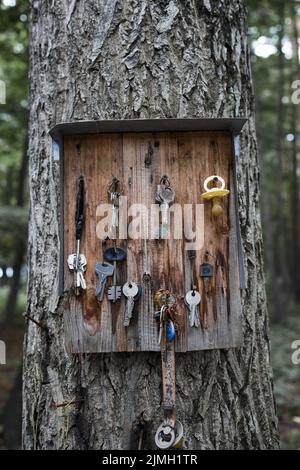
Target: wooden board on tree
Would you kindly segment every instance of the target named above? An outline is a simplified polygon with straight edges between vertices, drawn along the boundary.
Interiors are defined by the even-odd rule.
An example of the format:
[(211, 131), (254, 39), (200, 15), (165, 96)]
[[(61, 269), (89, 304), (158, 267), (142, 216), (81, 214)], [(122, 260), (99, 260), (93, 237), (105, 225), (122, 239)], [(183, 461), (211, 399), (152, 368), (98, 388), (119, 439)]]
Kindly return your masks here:
[[(63, 142), (63, 196), (64, 203), (63, 258), (62, 262), (65, 303), (64, 313), (66, 344), (70, 352), (79, 353), (137, 351), (159, 351), (157, 322), (154, 317), (154, 293), (161, 288), (168, 289), (177, 296), (178, 309), (183, 319), (182, 326), (176, 337), (175, 349), (179, 352), (237, 347), (241, 341), (241, 310), (238, 249), (238, 228), (236, 224), (236, 216), (232, 134), (220, 130), (212, 132), (203, 131), (185, 132), (122, 132), (116, 133), (65, 135)], [(107, 189), (114, 176), (124, 183), (124, 194), (127, 198), (127, 209), (134, 204), (143, 204), (148, 210), (148, 227), (143, 227), (144, 233), (139, 239), (117, 239), (117, 244), (127, 251), (127, 259), (117, 266), (118, 285), (123, 285), (129, 278), (142, 286), (142, 297), (136, 304), (129, 328), (123, 325), (126, 300), (124, 296), (114, 304), (108, 300), (106, 293), (100, 304), (95, 297), (95, 287), (98, 279), (95, 273), (95, 263), (103, 260), (103, 250), (112, 246), (112, 242), (99, 239), (97, 235), (97, 225), (100, 221), (98, 205), (110, 203)], [(182, 210), (182, 238), (176, 239), (172, 223), (178, 215), (175, 209), (173, 217), (171, 209), (170, 239), (158, 239), (151, 226), (151, 205), (155, 204), (155, 193), (162, 175), (168, 175), (176, 194), (175, 203), (183, 208), (185, 204), (202, 204), (204, 219), (197, 237), (199, 248), (191, 253), (186, 236), (187, 228)], [(66, 256), (74, 251), (74, 218), (76, 199), (76, 183), (80, 175), (84, 176), (86, 183), (85, 227), (82, 238), (81, 249), (88, 259), (86, 274), (87, 290), (79, 298), (72, 294), (73, 274), (67, 267)], [(231, 195), (222, 201), (224, 209), (223, 215), (217, 219), (211, 216), (211, 203), (202, 201), (203, 183), (209, 175), (219, 175), (223, 177)], [(184, 302), (185, 293), (195, 284), (201, 294), (200, 315), (201, 325), (197, 328), (189, 326), (188, 310)], [(210, 282), (209, 295), (205, 294), (204, 280), (199, 276), (200, 265), (205, 261), (205, 251), (210, 253), (209, 262), (213, 265), (214, 275)], [(112, 278), (107, 279), (106, 289), (112, 285)], [(195, 229), (195, 207), (193, 225), (189, 230)], [(132, 219), (129, 211), (129, 224)]]

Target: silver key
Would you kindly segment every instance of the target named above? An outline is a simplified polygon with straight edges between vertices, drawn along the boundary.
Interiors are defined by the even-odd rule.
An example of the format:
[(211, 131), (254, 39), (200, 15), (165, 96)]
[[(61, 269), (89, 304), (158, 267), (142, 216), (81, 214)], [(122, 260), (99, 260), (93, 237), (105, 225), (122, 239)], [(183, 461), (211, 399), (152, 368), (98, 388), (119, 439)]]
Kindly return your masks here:
[(126, 282), (123, 286), (123, 293), (127, 299), (127, 300), (124, 319), (124, 325), (125, 327), (129, 326), (133, 311), (134, 307), (134, 299), (138, 293), (138, 285), (134, 282)]
[(198, 327), (200, 323), (199, 318), (198, 309), (198, 305), (199, 305), (201, 300), (201, 296), (199, 292), (194, 290), (189, 290), (191, 291), (188, 291), (185, 297), (185, 300), (188, 306), (190, 311), (189, 320), (190, 327)]
[(86, 269), (87, 260), (86, 259), (84, 255), (82, 255), (79, 260), (78, 270), (79, 282), (80, 285), (77, 286), (82, 288), (81, 289), (85, 290), (86, 288), (86, 282), (84, 278), (84, 273)]
[(157, 200), (161, 200), (161, 204), (160, 206), (162, 214), (162, 225), (164, 226), (168, 226), (169, 224), (169, 205), (174, 201), (175, 197), (175, 193), (174, 189), (170, 186), (167, 186), (159, 185), (157, 195)]
[(113, 275), (115, 269), (113, 265), (109, 263), (105, 262), (97, 262), (95, 266), (95, 271), (99, 278), (99, 280), (96, 286), (96, 290), (95, 294), (99, 301), (103, 300), (104, 293), (106, 281), (108, 277)]
[(117, 206), (115, 205), (113, 205), (112, 210), (112, 229), (115, 230), (118, 226), (118, 218), (119, 210)]
[(116, 193), (112, 193), (111, 195), (112, 207), (112, 226), (114, 227), (118, 227), (119, 223), (119, 216), (118, 218), (119, 212), (119, 197)]

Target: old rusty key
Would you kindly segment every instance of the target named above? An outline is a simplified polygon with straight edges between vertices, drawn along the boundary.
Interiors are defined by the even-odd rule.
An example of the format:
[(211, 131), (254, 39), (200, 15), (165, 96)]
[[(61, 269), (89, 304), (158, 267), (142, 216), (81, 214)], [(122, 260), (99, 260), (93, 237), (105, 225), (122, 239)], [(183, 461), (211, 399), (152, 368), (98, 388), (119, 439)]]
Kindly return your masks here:
[(113, 282), (113, 286), (108, 289), (108, 299), (112, 301), (114, 303), (119, 299), (121, 298), (121, 286), (117, 286), (117, 272), (116, 266), (117, 268), (117, 262), (120, 262), (126, 259), (126, 251), (119, 247), (111, 247), (113, 248), (108, 248), (104, 253), (104, 257), (106, 261), (113, 262), (114, 267)]

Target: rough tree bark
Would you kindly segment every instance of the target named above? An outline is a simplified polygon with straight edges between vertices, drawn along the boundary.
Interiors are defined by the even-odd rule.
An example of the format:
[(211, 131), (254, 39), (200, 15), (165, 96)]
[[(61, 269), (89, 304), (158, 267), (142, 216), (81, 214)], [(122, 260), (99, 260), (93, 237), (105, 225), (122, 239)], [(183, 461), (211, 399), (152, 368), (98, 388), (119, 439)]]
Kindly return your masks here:
[[(6, 301), (4, 309), (4, 320), (7, 325), (13, 324), (14, 316), (16, 312), (17, 301), (21, 283), (21, 271), (26, 253), (26, 241), (27, 233), (20, 239), (18, 236), (15, 243), (15, 255), (13, 263), (14, 281), (11, 285)], [(28, 165), (28, 136), (26, 136), (18, 175), (18, 185), (16, 197), (17, 201), (17, 206), (21, 208), (25, 206), (25, 198), (27, 181)]]
[[(149, 2), (145, 0), (98, 0), (54, 2), (31, 0), (31, 71), (30, 166), (31, 206), (29, 245), (30, 272), (28, 310), (31, 317), (47, 326), (47, 331), (29, 320), (25, 339), (23, 441), (25, 449), (122, 449), (137, 448), (140, 426), (145, 426), (144, 448), (154, 448), (154, 433), (161, 417), (161, 375), (160, 354), (154, 353), (68, 356), (65, 349), (63, 331), (63, 301), (57, 297), (59, 246), (58, 165), (51, 160), (49, 130), (55, 123), (83, 119), (155, 118), (166, 117), (221, 117), (248, 116), (249, 120), (242, 137), (242, 150), (238, 165), (238, 180), (240, 215), (248, 285), (243, 297), (244, 315), (243, 319), (244, 341), (241, 349), (182, 354), (177, 355), (176, 364), (178, 416), (185, 428), (185, 447), (191, 449), (276, 449), (279, 445), (269, 358), (268, 324), (264, 283), (259, 202), (257, 151), (254, 120), (253, 95), (247, 39), (246, 11), (243, 1), (213, 0), (165, 0)], [(70, 402), (68, 406), (58, 407), (54, 405)]]

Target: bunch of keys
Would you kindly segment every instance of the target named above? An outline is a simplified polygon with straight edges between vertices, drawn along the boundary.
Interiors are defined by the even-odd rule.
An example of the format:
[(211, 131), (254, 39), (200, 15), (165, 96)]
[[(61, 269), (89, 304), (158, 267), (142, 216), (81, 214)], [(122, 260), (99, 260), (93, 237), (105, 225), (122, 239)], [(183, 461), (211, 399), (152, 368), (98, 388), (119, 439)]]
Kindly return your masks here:
[(68, 256), (67, 262), (70, 270), (74, 272), (74, 285), (75, 295), (78, 296), (81, 292), (81, 291), (86, 289), (86, 283), (84, 277), (84, 273), (86, 268), (87, 262), (85, 255), (80, 253), (80, 244), (84, 223), (84, 180), (83, 176), (80, 176), (78, 182), (78, 190), (76, 200), (75, 225), (76, 247), (76, 252)]
[(137, 284), (135, 282), (127, 281), (123, 286), (122, 291), (124, 295), (127, 299), (124, 318), (124, 322), (123, 323), (125, 327), (128, 327), (133, 314), (134, 307), (135, 303), (139, 298), (141, 294), (141, 287)]
[(161, 210), (162, 214), (162, 228), (163, 230), (169, 226), (169, 208), (170, 204), (174, 201), (175, 197), (175, 190), (171, 187), (170, 182), (167, 175), (164, 175), (161, 179), (159, 184), (157, 188), (156, 196), (156, 200), (160, 205)]
[(159, 289), (154, 296), (154, 302), (157, 308), (159, 307), (160, 309), (155, 311), (154, 315), (155, 319), (159, 322), (159, 329), (158, 344), (160, 345), (162, 342), (164, 331), (166, 340), (170, 343), (175, 339), (175, 328), (174, 324), (172, 320), (168, 314), (169, 309), (174, 308), (176, 303), (176, 299), (175, 295), (167, 290), (163, 289)]
[(186, 293), (185, 300), (190, 312), (189, 317), (189, 323), (190, 327), (199, 327), (200, 323), (198, 306), (199, 306), (201, 300), (201, 296), (199, 292), (195, 290), (191, 290)]

